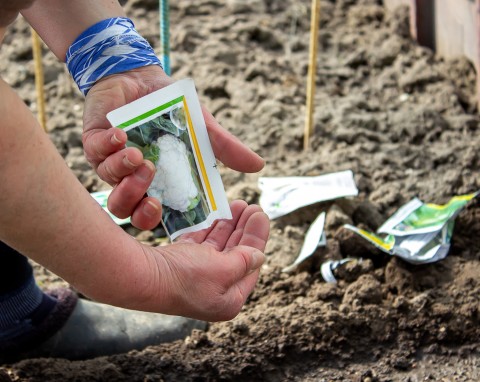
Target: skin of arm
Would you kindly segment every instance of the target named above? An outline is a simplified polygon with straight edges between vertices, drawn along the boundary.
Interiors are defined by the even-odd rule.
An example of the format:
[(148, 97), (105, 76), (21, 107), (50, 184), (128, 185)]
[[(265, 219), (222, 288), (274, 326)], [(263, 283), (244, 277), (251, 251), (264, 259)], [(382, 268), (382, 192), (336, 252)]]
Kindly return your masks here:
[(3, 36), (4, 31), (4, 27), (8, 25), (15, 20), (18, 14), (19, 10), (28, 8), (32, 4), (34, 0), (17, 0), (13, 2), (8, 0), (0, 0), (0, 32)]
[[(104, 291), (119, 289), (128, 300), (128, 285), (142, 287), (141, 269), (146, 258), (141, 256), (134, 258), (127, 254), (143, 252), (138, 243), (127, 235), (108, 218), (70, 171), (57, 151), (26, 106), (6, 83), (0, 80), (0, 112), (3, 117), (0, 126), (0, 173), (4, 182), (0, 196), (2, 211), (0, 218), (0, 239), (84, 290), (93, 291), (95, 286), (101, 279)], [(99, 294), (94, 297), (104, 300), (113, 298), (108, 291), (105, 296), (99, 289)], [(123, 305), (122, 300), (113, 303)], [(130, 269), (128, 273), (120, 271)]]
[(96, 23), (105, 19), (115, 17), (125, 17), (125, 12), (117, 0), (35, 0), (31, 6), (21, 11), (22, 14), (42, 38), (58, 59), (64, 62), (68, 48), (77, 37), (86, 29)]

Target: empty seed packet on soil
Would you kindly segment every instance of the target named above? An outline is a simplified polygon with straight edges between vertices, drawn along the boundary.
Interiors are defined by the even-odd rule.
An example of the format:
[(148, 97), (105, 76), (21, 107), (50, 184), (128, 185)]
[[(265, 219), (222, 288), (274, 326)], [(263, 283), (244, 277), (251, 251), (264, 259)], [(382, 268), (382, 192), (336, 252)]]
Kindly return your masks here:
[(147, 192), (149, 196), (157, 198), (162, 204), (163, 208), (162, 220), (167, 233), (172, 240), (184, 233), (196, 231), (207, 228), (217, 219), (231, 219), (231, 214), (228, 202), (207, 132), (205, 123), (193, 80), (184, 79), (148, 95), (108, 113), (107, 118), (113, 126), (123, 129), (128, 135), (127, 147), (137, 147), (143, 154), (144, 158), (153, 162), (156, 168), (156, 174)]
[[(456, 217), (467, 204), (471, 200), (478, 196), (480, 192), (452, 197), (449, 202), (443, 205), (424, 203), (416, 197), (398, 210), (378, 229), (376, 234), (364, 230), (350, 225), (345, 225), (346, 228), (356, 233), (386, 253), (397, 256), (413, 264), (419, 264), (435, 262), (441, 260), (447, 256), (449, 250)], [(384, 238), (379, 234), (385, 234)]]
[(258, 185), (261, 191), (260, 201), (258, 202), (270, 219), (275, 219), (298, 209), (315, 203), (345, 197), (358, 195), (358, 190), (355, 183), (352, 170), (347, 170), (316, 176), (264, 177), (260, 177), (258, 181)]
[(326, 235), (324, 229), (325, 223), (326, 213), (322, 211), (311, 225), (307, 231), (305, 237), (301, 250), (298, 256), (294, 262), (281, 270), (284, 272), (290, 272), (296, 269), (298, 265), (311, 256), (315, 252), (318, 247), (327, 245)]

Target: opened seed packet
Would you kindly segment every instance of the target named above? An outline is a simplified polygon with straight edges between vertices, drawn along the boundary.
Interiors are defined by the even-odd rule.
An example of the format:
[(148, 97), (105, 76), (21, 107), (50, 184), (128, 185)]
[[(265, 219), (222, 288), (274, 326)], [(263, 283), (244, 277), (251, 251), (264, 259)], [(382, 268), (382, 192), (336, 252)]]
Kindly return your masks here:
[(303, 245), (299, 254), (295, 261), (290, 265), (282, 269), (283, 272), (290, 272), (296, 269), (299, 264), (309, 257), (315, 252), (318, 247), (327, 245), (326, 235), (324, 229), (325, 221), (326, 217), (326, 213), (322, 211), (311, 225), (306, 233)]
[(258, 183), (259, 187), (262, 192), (260, 199), (260, 205), (271, 220), (285, 215), (297, 209), (316, 203), (343, 197), (354, 196), (358, 195), (358, 190), (355, 183), (352, 170), (343, 171), (315, 176), (281, 177), (263, 177), (259, 178)]
[[(447, 256), (449, 250), (454, 227), (455, 219), (468, 202), (478, 196), (480, 192), (452, 197), (449, 202), (443, 205), (424, 203), (417, 198), (413, 199), (398, 210), (378, 229), (376, 234), (367, 231), (350, 225), (345, 225), (346, 228), (356, 233), (386, 253), (400, 257), (409, 262), (415, 264), (429, 263), (441, 260)], [(385, 234), (384, 238), (378, 234)]]
[(128, 137), (127, 146), (138, 148), (143, 154), (144, 158), (153, 162), (156, 168), (156, 174), (146, 194), (158, 199), (163, 205), (163, 224), (171, 240), (184, 233), (196, 231), (207, 228), (217, 219), (228, 219), (232, 217), (222, 181), (218, 170), (193, 80), (185, 79), (150, 94), (111, 112), (106, 116), (112, 125), (124, 130)]

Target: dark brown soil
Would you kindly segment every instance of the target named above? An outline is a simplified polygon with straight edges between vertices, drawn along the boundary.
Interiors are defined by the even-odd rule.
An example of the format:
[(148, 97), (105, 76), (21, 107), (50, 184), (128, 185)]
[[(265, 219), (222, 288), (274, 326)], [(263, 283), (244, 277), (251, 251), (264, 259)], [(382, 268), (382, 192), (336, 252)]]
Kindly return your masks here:
[[(418, 267), (374, 250), (340, 227), (346, 222), (374, 229), (403, 204), (416, 196), (427, 202), (444, 203), (453, 195), (480, 190), (480, 139), (474, 68), (466, 59), (444, 60), (411, 40), (408, 34), (408, 9), (402, 8), (387, 14), (379, 0), (322, 0), (314, 133), (309, 151), (302, 150), (308, 56), (309, 0), (180, 0), (171, 2), (172, 61), (174, 78), (194, 77), (202, 101), (214, 113), (222, 124), (266, 158), (265, 176), (308, 176), (348, 169), (353, 170), (360, 193), (357, 198), (313, 205), (271, 222), (271, 237), (259, 284), (239, 316), (230, 322), (212, 324), (207, 332), (196, 332), (187, 340), (120, 355), (80, 362), (52, 359), (34, 359), (0, 367), (0, 381), (365, 381), (480, 381), (480, 301), (480, 202), (473, 201), (458, 217), (450, 253), (444, 261)], [(50, 53), (45, 56), (50, 136), (74, 172), (90, 192), (104, 187), (82, 156), (81, 139), (82, 96), (73, 88), (63, 68)], [(0, 65), (4, 77), (36, 111), (31, 51), (26, 23), (19, 19), (4, 42)], [(327, 249), (320, 249), (298, 273), (286, 274), (280, 271), (297, 256), (308, 226), (321, 211), (327, 211)], [(158, 48), (158, 1), (132, 0), (126, 6), (141, 32)], [(228, 196), (258, 203), (257, 174), (247, 175), (221, 169)], [(339, 272), (337, 285), (323, 282), (318, 267), (324, 258), (363, 257), (363, 263), (351, 263)], [(43, 269), (36, 268), (43, 285), (63, 282)], [(143, 241), (154, 241), (155, 233), (130, 230)]]

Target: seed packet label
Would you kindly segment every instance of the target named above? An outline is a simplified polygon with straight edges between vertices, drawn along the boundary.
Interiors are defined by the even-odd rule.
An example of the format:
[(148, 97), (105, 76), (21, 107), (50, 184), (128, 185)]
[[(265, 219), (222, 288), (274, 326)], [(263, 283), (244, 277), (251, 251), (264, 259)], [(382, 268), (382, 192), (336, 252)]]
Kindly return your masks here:
[(429, 263), (441, 260), (447, 256), (449, 250), (456, 217), (470, 200), (479, 195), (478, 193), (456, 196), (450, 199), (448, 203), (443, 205), (425, 204), (416, 198), (402, 207), (378, 229), (377, 234), (387, 234), (383, 237), (378, 235), (350, 225), (345, 225), (346, 228), (356, 233), (386, 253), (400, 257), (409, 262), (415, 264)]
[(368, 241), (381, 250), (391, 255), (397, 256), (412, 264), (424, 264), (438, 261), (443, 259), (447, 256), (450, 246), (451, 235), (454, 227), (454, 221), (451, 221), (439, 231), (425, 234), (416, 234), (408, 236), (400, 236), (388, 235), (383, 238), (375, 234), (350, 225), (345, 225), (346, 228), (356, 233)]
[(272, 219), (285, 215), (299, 208), (323, 201), (350, 196), (355, 196), (359, 193), (355, 183), (352, 171), (348, 170), (339, 172), (310, 177), (260, 177), (258, 183), (259, 187), (262, 192), (260, 199), (260, 205), (268, 216)]
[(122, 219), (118, 218), (110, 212), (107, 206), (108, 198), (111, 193), (111, 188), (110, 190), (106, 190), (102, 191), (94, 192), (90, 194), (100, 205), (108, 214), (113, 220), (117, 225), (122, 225), (131, 223), (130, 222), (130, 218), (128, 218)]
[(411, 201), (402, 207), (378, 229), (378, 233), (385, 233), (397, 236), (403, 236), (415, 234), (424, 234), (436, 232), (442, 229), (445, 224), (450, 220), (456, 217), (467, 203), (475, 197), (478, 193), (474, 193), (465, 195), (455, 196), (446, 204), (439, 205), (428, 203), (426, 204), (416, 198)]
[(184, 233), (193, 232), (210, 227), (216, 219), (228, 219), (232, 217), (222, 181), (218, 170), (193, 80), (185, 79), (150, 94), (111, 112), (106, 116), (112, 125), (124, 130), (128, 137), (127, 146), (138, 148), (143, 154), (144, 158), (153, 162), (156, 168), (156, 174), (147, 192), (148, 195), (156, 198), (162, 203), (163, 209), (162, 219), (167, 233), (172, 240)]

